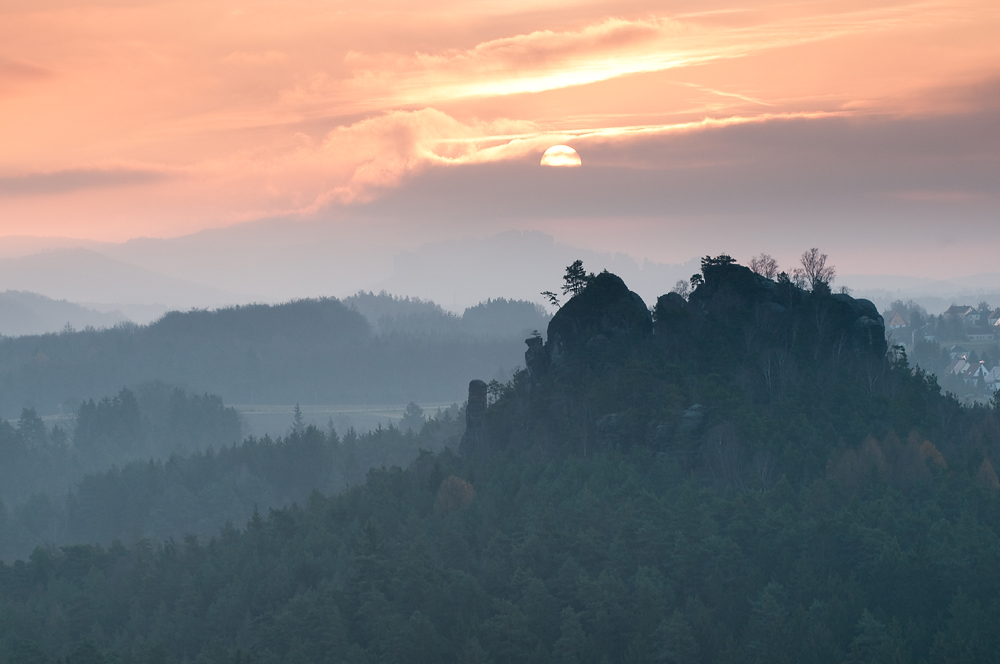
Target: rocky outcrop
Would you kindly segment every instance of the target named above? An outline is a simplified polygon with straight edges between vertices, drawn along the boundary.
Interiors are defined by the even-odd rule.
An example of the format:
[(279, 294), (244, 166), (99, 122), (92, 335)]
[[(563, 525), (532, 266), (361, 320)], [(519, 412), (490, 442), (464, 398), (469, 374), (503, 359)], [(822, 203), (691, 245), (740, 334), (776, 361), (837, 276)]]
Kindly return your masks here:
[[(654, 308), (656, 337), (672, 352), (689, 352), (700, 345), (718, 351), (722, 346), (735, 350), (749, 338), (762, 347), (804, 348), (815, 358), (823, 355), (841, 357), (845, 350), (864, 358), (883, 358), (887, 351), (884, 322), (874, 303), (845, 294), (833, 294), (824, 286), (808, 292), (787, 281), (779, 282), (767, 279), (736, 263), (707, 261), (703, 266), (703, 281), (686, 300), (676, 292), (660, 296)], [(546, 343), (536, 336), (526, 340), (525, 366), (536, 381), (569, 357), (599, 357), (607, 351), (642, 339), (654, 332), (653, 318), (642, 299), (616, 275), (605, 272), (595, 276), (589, 285), (560, 309), (549, 323)]]
[(854, 348), (867, 351), (879, 356), (884, 356), (888, 350), (886, 338), (884, 320), (875, 305), (867, 299), (855, 298), (845, 294), (835, 294), (829, 297), (837, 304), (842, 324), (850, 323), (851, 328), (848, 336)]
[(466, 456), (470, 456), (479, 453), (482, 448), (484, 421), (487, 407), (487, 384), (479, 379), (470, 381), (468, 393), (468, 400), (466, 408), (466, 430), (460, 443), (460, 453)]
[(595, 349), (632, 338), (641, 338), (652, 333), (652, 319), (649, 311), (640, 296), (629, 290), (621, 278), (608, 272), (603, 272), (595, 277), (582, 292), (572, 298), (557, 312), (548, 325), (547, 341), (544, 346), (550, 360), (557, 364), (568, 356), (587, 348)]
[(543, 376), (547, 373), (550, 363), (550, 359), (548, 353), (545, 348), (542, 338), (538, 336), (532, 336), (524, 341), (529, 348), (525, 352), (525, 366), (530, 375), (534, 378), (539, 378)]
[(692, 318), (711, 319), (718, 323), (739, 325), (760, 324), (766, 317), (774, 330), (799, 329), (815, 336), (817, 343), (838, 345), (865, 356), (884, 357), (887, 349), (883, 319), (874, 304), (867, 300), (854, 298), (846, 294), (831, 294), (828, 288), (819, 288), (812, 292), (801, 289), (788, 282), (779, 283), (757, 275), (744, 266), (733, 263), (703, 266), (704, 282), (693, 291), (686, 303), (679, 295), (669, 294), (660, 297), (655, 308), (657, 330), (668, 333), (696, 334), (689, 325)]

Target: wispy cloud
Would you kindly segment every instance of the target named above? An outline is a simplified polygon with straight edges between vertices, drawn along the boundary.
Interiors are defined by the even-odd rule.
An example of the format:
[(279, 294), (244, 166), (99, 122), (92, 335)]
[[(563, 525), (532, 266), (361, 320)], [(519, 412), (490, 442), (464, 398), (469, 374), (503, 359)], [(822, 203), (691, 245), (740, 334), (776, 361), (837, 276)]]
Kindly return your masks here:
[(124, 168), (78, 168), (47, 172), (0, 176), (0, 196), (33, 196), (59, 194), (86, 189), (118, 187), (146, 184), (163, 180), (170, 176), (164, 172), (155, 170)]
[(0, 58), (0, 95), (7, 93), (29, 83), (43, 80), (53, 76), (52, 72), (42, 67), (22, 61)]
[(51, 72), (42, 67), (21, 61), (0, 58), (0, 81), (39, 79), (51, 76)]
[[(349, 83), (359, 99), (379, 106), (435, 103), (456, 98), (497, 96), (540, 92), (571, 86), (589, 84), (629, 75), (696, 66), (723, 59), (739, 58), (767, 50), (868, 32), (968, 20), (981, 15), (983, 6), (964, 2), (924, 2), (863, 10), (794, 17), (747, 26), (698, 23), (696, 16), (679, 19), (661, 16), (638, 19), (609, 18), (578, 30), (560, 31), (542, 30), (484, 42), (470, 49), (409, 55), (349, 53), (345, 61), (355, 72)], [(758, 104), (763, 100), (746, 99)]]

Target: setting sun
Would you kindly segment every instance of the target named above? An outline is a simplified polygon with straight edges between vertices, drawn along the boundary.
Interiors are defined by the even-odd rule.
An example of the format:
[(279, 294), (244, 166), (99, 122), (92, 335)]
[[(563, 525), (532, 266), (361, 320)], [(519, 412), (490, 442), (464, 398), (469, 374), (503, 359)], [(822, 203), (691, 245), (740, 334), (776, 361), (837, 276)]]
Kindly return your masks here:
[(545, 151), (540, 161), (540, 165), (554, 167), (578, 167), (582, 165), (582, 161), (577, 151), (570, 147), (565, 145), (557, 145), (549, 148)]

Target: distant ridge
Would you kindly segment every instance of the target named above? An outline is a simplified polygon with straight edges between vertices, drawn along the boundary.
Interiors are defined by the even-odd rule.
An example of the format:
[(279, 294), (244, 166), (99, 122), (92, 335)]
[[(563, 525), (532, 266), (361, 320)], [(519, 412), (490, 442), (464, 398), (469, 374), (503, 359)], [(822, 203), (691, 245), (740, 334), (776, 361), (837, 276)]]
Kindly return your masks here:
[(46, 251), (26, 256), (0, 260), (0, 282), (6, 289), (34, 292), (53, 299), (75, 302), (100, 302), (141, 304), (148, 305), (155, 304), (183, 308), (216, 306), (249, 301), (249, 297), (192, 281), (166, 276), (139, 266), (111, 258), (89, 249), (72, 248)]
[(101, 247), (111, 246), (111, 243), (68, 237), (52, 237), (21, 235), (10, 235), (0, 237), (0, 259), (17, 258), (45, 251), (60, 249), (95, 249)]
[(36, 335), (61, 331), (68, 325), (74, 328), (81, 329), (89, 326), (97, 328), (110, 327), (128, 319), (118, 311), (103, 313), (63, 300), (56, 300), (31, 292), (8, 290), (0, 294), (0, 335), (7, 336)]
[[(416, 402), (451, 402), (459, 399), (471, 374), (505, 379), (522, 360), (523, 327), (543, 327), (547, 317), (527, 303), (529, 318), (516, 316), (526, 303), (496, 302), (476, 312), (475, 320), (443, 334), (441, 325), (424, 326), (425, 321), (396, 318), (390, 331), (378, 335), (363, 314), (333, 298), (295, 300), (281, 305), (251, 304), (204, 310), (172, 311), (146, 326), (118, 326), (104, 330), (0, 339), (0, 416), (14, 419), (23, 407), (32, 406), (42, 415), (72, 412), (82, 400), (101, 394), (113, 394), (122, 387), (158, 380), (199, 393), (215, 393), (231, 404), (401, 404)], [(517, 323), (503, 335), (483, 335), (476, 332), (481, 321), (502, 329), (496, 321), (507, 317)], [(445, 329), (452, 318), (440, 314)]]

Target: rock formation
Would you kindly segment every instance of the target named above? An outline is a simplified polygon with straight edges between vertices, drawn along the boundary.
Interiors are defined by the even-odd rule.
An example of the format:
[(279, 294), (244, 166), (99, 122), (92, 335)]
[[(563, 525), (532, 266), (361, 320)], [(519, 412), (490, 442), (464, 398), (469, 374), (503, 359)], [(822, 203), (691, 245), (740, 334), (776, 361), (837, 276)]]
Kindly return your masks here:
[(754, 274), (749, 268), (734, 263), (703, 266), (704, 282), (693, 291), (686, 302), (677, 294), (668, 294), (659, 298), (655, 309), (657, 332), (691, 334), (690, 324), (693, 317), (712, 320), (723, 325), (762, 326), (763, 319), (769, 319), (770, 331), (774, 335), (795, 328), (815, 336), (817, 344), (838, 345), (864, 356), (882, 358), (887, 352), (883, 319), (874, 304), (864, 299), (856, 299), (846, 294), (831, 294), (828, 288), (819, 288), (812, 292), (801, 289), (787, 281), (780, 283)]
[(466, 430), (460, 443), (460, 451), (463, 455), (468, 456), (479, 453), (482, 448), (484, 419), (487, 407), (487, 385), (484, 381), (476, 379), (469, 382), (468, 400), (466, 408)]
[(621, 278), (608, 272), (603, 272), (595, 277), (582, 292), (571, 298), (553, 317), (548, 325), (547, 340), (544, 345), (532, 338), (526, 341), (529, 347), (525, 356), (526, 364), (533, 375), (544, 373), (549, 362), (557, 363), (585, 348), (595, 350), (630, 339), (648, 336), (652, 331), (652, 319), (649, 311), (640, 296), (629, 290)]

